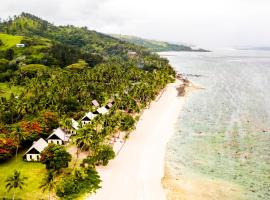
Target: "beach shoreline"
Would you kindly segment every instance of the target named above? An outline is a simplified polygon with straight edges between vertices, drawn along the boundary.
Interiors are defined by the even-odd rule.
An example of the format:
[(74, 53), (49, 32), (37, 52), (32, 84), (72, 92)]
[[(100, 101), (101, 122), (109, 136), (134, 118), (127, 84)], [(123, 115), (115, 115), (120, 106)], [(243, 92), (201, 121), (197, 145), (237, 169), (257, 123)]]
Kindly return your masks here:
[(175, 131), (175, 126), (185, 100), (185, 95), (179, 95), (178, 87), (183, 84), (183, 81), (177, 79), (174, 83), (168, 84), (162, 93), (150, 104), (149, 108), (145, 109), (140, 118), (136, 126), (136, 129), (132, 132), (116, 158), (110, 161), (109, 165), (104, 167), (96, 167), (101, 177), (102, 183), (102, 188), (96, 193), (86, 198), (90, 200), (111, 200), (115, 199), (120, 200), (133, 200), (146, 199), (165, 200), (166, 196), (165, 191), (162, 185), (162, 180), (164, 176), (165, 168), (165, 155), (167, 143), (169, 139)]

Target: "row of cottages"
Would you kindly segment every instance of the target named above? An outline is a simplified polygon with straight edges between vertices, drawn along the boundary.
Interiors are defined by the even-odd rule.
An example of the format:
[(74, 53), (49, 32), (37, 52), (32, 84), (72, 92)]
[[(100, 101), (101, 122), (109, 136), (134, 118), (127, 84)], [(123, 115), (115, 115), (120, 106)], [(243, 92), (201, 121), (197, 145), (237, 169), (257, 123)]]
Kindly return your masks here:
[[(60, 127), (56, 129), (51, 133), (47, 139), (47, 141), (42, 138), (41, 138), (33, 143), (33, 144), (24, 155), (24, 159), (27, 161), (39, 161), (40, 157), (40, 153), (49, 145), (47, 144), (53, 143), (59, 145), (63, 145), (69, 142), (71, 136), (75, 134), (78, 129), (79, 131), (79, 124), (76, 120), (72, 119), (71, 118), (72, 125), (70, 130), (65, 131), (61, 128)], [(114, 103), (113, 101), (110, 101), (107, 105), (99, 108), (93, 113), (89, 112), (81, 119), (82, 125), (86, 125), (87, 124), (92, 120), (99, 114), (107, 114)], [(95, 100), (93, 100), (92, 103), (95, 107), (99, 107), (99, 103)]]
[(47, 139), (47, 141), (42, 138), (34, 142), (33, 143), (33, 144), (28, 150), (25, 154), (23, 158), (27, 161), (39, 161), (40, 157), (40, 153), (49, 145), (47, 144), (53, 143), (59, 145), (63, 145), (69, 142), (70, 137), (77, 132), (75, 131), (78, 130), (78, 122), (72, 119), (73, 125), (72, 124), (73, 129), (67, 133), (62, 129), (60, 127), (54, 130), (53, 131), (49, 136)]

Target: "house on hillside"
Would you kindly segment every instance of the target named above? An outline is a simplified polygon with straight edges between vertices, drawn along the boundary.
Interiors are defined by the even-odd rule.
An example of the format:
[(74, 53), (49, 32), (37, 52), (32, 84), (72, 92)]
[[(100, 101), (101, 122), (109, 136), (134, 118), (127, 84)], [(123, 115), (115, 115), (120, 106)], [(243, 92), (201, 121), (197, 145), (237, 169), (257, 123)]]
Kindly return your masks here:
[(33, 143), (33, 144), (28, 150), (25, 154), (23, 158), (27, 161), (39, 161), (40, 159), (40, 154), (48, 145), (48, 143), (42, 138), (40, 138), (40, 139), (34, 142)]
[(64, 130), (59, 127), (60, 128), (58, 128), (54, 130), (53, 131), (51, 135), (47, 138), (48, 142), (48, 143), (52, 143), (60, 145), (63, 145), (67, 143), (68, 142), (71, 135), (72, 134), (67, 134)]
[(19, 48), (24, 48), (25, 46), (25, 44), (16, 44), (16, 47)]
[(93, 100), (92, 103), (95, 107), (99, 107), (100, 105), (97, 100)]
[(92, 113), (93, 112), (88, 112), (82, 119), (81, 121), (82, 125), (86, 125), (87, 124), (96, 117), (96, 114)]

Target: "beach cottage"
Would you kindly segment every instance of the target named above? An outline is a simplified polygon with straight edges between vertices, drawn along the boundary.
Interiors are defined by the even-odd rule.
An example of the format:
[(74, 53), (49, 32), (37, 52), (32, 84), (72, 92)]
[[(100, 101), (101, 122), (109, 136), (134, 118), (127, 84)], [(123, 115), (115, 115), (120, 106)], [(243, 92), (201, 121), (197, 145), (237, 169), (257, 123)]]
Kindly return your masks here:
[(63, 145), (67, 143), (68, 142), (71, 135), (72, 134), (68, 134), (65, 132), (59, 127), (60, 128), (58, 128), (52, 131), (54, 132), (47, 138), (48, 142), (48, 143), (52, 143), (60, 145)]
[(29, 148), (27, 152), (25, 153), (24, 158), (27, 161), (39, 161), (40, 159), (40, 154), (48, 145), (48, 143), (42, 138), (41, 138), (37, 141), (33, 142), (33, 145)]
[(86, 125), (87, 124), (96, 117), (96, 114), (92, 113), (93, 112), (88, 112), (82, 119), (81, 121), (82, 125)]

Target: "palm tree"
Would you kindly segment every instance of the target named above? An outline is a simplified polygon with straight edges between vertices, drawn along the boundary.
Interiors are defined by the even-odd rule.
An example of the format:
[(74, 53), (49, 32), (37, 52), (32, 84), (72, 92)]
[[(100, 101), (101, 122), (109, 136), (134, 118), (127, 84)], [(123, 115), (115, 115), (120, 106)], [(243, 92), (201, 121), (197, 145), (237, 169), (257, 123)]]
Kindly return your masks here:
[(17, 162), (17, 158), (19, 146), (21, 142), (21, 141), (25, 139), (25, 135), (24, 135), (22, 130), (20, 126), (18, 125), (17, 124), (14, 128), (14, 131), (13, 131), (15, 135), (16, 141), (17, 139), (16, 152), (16, 164)]
[(72, 126), (72, 120), (69, 118), (65, 117), (61, 119), (60, 122), (59, 122), (62, 127), (66, 130), (71, 130)]
[(43, 179), (40, 186), (38, 187), (43, 190), (41, 191), (44, 192), (47, 190), (49, 192), (48, 196), (48, 200), (50, 200), (51, 196), (51, 192), (55, 189), (55, 185), (56, 185), (54, 178), (54, 175), (52, 171), (48, 171), (48, 173)]
[(8, 193), (11, 189), (15, 190), (13, 191), (13, 195), (12, 199), (14, 200), (15, 198), (15, 193), (17, 188), (22, 189), (22, 188), (25, 183), (24, 181), (28, 178), (26, 177), (21, 177), (21, 173), (19, 171), (15, 170), (13, 175), (8, 177), (5, 182), (7, 183), (6, 186), (7, 191), (8, 189)]

